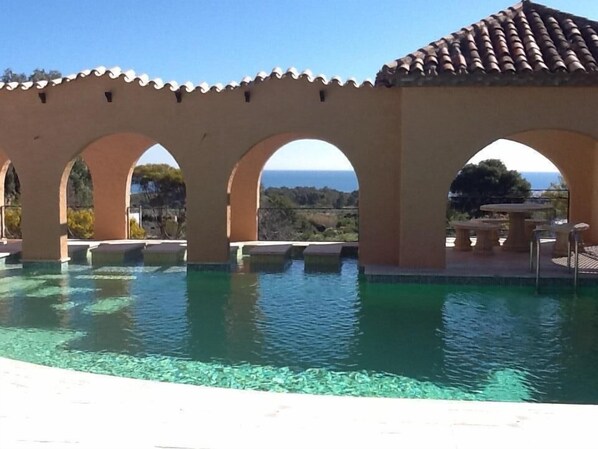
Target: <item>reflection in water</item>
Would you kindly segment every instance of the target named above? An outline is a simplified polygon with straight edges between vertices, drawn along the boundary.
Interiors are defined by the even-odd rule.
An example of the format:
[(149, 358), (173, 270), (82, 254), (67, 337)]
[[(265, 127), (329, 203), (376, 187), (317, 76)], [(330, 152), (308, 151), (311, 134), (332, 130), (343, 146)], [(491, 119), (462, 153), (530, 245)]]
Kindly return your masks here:
[[(300, 391), (320, 391), (314, 385), (338, 383), (352, 384), (351, 389), (385, 384), (385, 394), (393, 394), (392, 388), (414, 398), (424, 389), (442, 397), (598, 403), (598, 296), (595, 288), (572, 298), (567, 291), (535, 296), (529, 289), (461, 286), (367, 284), (358, 280), (356, 262), (345, 261), (339, 273), (304, 273), (302, 264), (296, 261), (283, 273), (207, 273), (168, 269), (133, 267), (91, 269), (87, 267), (61, 275), (24, 276), (21, 269), (0, 271), (0, 354), (19, 354), (19, 342), (5, 340), (18, 335), (33, 350), (50, 353), (48, 344), (61, 345), (62, 351), (77, 350), (79, 355), (53, 352), (55, 360), (77, 360), (99, 366), (96, 357), (101, 357), (101, 364), (135, 365), (140, 372), (172, 373), (172, 378), (187, 381), (200, 374), (210, 380), (210, 362), (236, 385), (256, 376), (266, 376), (279, 382), (285, 375), (298, 385), (312, 383)], [(246, 367), (242, 374), (229, 372), (231, 365)]]
[(135, 276), (121, 276), (112, 274), (104, 269), (98, 269), (94, 271), (97, 276), (89, 279), (85, 276), (75, 280), (89, 287), (92, 293), (81, 304), (76, 317), (78, 324), (88, 331), (87, 336), (72, 344), (72, 349), (79, 349), (89, 351), (107, 351), (121, 353), (134, 353), (139, 351), (139, 341), (131, 336), (135, 331), (131, 311), (137, 298), (131, 295), (131, 283), (135, 280)]
[(230, 292), (230, 275), (226, 273), (216, 273), (190, 272), (187, 276), (187, 318), (189, 329), (189, 334), (187, 342), (188, 357), (195, 360), (226, 360), (227, 356), (226, 339), (226, 309)]
[(443, 380), (443, 356), (442, 337), (439, 332), (443, 322), (442, 309), (444, 290), (437, 287), (430, 291), (428, 287), (405, 285), (399, 288), (393, 284), (361, 283), (359, 291), (361, 306), (359, 328), (359, 360), (358, 365), (364, 369), (400, 374), (410, 377), (435, 381)]

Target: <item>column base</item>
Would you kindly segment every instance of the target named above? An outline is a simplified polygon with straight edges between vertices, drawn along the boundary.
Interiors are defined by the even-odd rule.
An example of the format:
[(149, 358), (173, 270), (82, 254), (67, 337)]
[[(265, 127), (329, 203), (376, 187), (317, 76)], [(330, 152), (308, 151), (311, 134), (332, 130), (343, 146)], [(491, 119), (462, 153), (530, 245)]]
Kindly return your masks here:
[(23, 260), (22, 262), (23, 270), (32, 272), (47, 273), (60, 273), (68, 271), (68, 263), (71, 258), (67, 258), (64, 260), (53, 261)]
[(187, 271), (190, 272), (231, 272), (231, 263), (187, 263)]

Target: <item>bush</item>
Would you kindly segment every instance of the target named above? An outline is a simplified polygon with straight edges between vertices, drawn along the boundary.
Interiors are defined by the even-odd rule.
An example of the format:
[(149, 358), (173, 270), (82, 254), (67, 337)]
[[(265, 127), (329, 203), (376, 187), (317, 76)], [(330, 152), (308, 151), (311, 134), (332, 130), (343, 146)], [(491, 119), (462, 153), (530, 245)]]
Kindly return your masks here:
[(68, 234), (69, 238), (89, 239), (93, 238), (94, 216), (93, 209), (67, 209), (67, 218)]
[(13, 238), (18, 239), (22, 238), (21, 227), (21, 208), (5, 208), (5, 230), (7, 238)]
[(129, 223), (130, 235), (130, 239), (145, 239), (146, 237), (146, 233), (144, 229), (140, 226), (134, 218), (131, 218)]

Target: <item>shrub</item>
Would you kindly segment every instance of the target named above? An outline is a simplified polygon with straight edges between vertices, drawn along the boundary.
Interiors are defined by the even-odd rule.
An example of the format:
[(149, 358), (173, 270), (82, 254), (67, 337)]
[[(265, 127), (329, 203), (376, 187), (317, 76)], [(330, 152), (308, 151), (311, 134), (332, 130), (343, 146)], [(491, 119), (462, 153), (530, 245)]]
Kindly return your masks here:
[(14, 238), (18, 239), (22, 238), (21, 227), (21, 208), (5, 208), (5, 230), (7, 238)]
[(131, 218), (129, 224), (130, 233), (130, 238), (133, 239), (144, 239), (146, 236), (146, 232), (137, 222), (134, 218)]
[(89, 239), (93, 237), (94, 217), (93, 209), (68, 209), (67, 214), (67, 219), (68, 233), (70, 238)]

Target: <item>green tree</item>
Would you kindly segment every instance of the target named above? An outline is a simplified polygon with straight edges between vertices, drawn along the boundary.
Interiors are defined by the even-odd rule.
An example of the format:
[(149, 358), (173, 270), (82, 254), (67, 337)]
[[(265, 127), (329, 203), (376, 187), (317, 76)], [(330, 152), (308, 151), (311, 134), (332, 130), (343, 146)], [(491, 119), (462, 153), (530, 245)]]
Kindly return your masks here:
[(450, 185), (450, 200), (451, 206), (455, 211), (466, 213), (473, 217), (480, 216), (479, 206), (488, 203), (516, 203), (525, 201), (531, 194), (531, 184), (520, 175), (516, 170), (508, 170), (502, 161), (495, 159), (488, 159), (477, 164), (466, 164)]
[(23, 83), (21, 82), (31, 81), (36, 82), (44, 80), (51, 80), (63, 77), (60, 71), (55, 70), (51, 70), (47, 71), (43, 69), (36, 68), (29, 76), (24, 73), (19, 73), (15, 72), (10, 68), (6, 68), (0, 78), (1, 81), (5, 83), (12, 82), (16, 82)]
[(546, 190), (540, 195), (544, 198), (548, 198), (555, 210), (555, 218), (564, 219), (568, 217), (568, 195), (569, 197), (568, 187), (563, 177), (559, 175), (558, 182), (550, 184), (547, 190)]
[(16, 205), (19, 203), (20, 195), (20, 184), (19, 179), (13, 164), (11, 163), (6, 173), (5, 178), (5, 205)]
[[(146, 164), (135, 167), (132, 177), (132, 182), (138, 185), (140, 190), (135, 202), (144, 207), (144, 223), (148, 220), (155, 221), (159, 229), (159, 237), (164, 239), (169, 238), (185, 238), (186, 216), (185, 210), (186, 198), (186, 189), (181, 170), (166, 164)], [(147, 206), (152, 210), (146, 211)]]
[(62, 76), (61, 72), (55, 70), (51, 70), (47, 72), (43, 69), (36, 68), (29, 76), (28, 79), (30, 81), (36, 82), (44, 80), (51, 80), (63, 77)]
[(8, 68), (6, 68), (3, 73), (1, 77), (1, 81), (4, 83), (15, 82), (25, 82), (28, 80), (28, 76), (23, 73), (15, 73), (12, 69)]
[(91, 175), (87, 166), (81, 157), (76, 157), (69, 176), (67, 188), (67, 201), (70, 207), (91, 207), (93, 203), (93, 188)]
[(135, 167), (132, 177), (132, 182), (138, 185), (142, 194), (145, 198), (144, 204), (154, 207), (162, 207), (166, 206), (175, 207), (184, 207), (186, 200), (186, 190), (181, 170), (166, 164), (146, 164)]
[(281, 194), (274, 194), (264, 199), (265, 205), (260, 212), (258, 227), (259, 231), (258, 240), (296, 240), (298, 218), (293, 203), (288, 196)]

